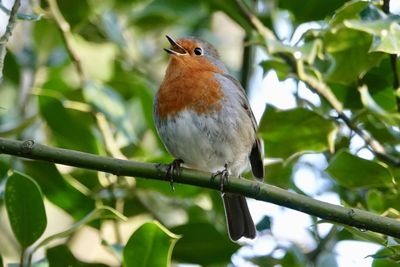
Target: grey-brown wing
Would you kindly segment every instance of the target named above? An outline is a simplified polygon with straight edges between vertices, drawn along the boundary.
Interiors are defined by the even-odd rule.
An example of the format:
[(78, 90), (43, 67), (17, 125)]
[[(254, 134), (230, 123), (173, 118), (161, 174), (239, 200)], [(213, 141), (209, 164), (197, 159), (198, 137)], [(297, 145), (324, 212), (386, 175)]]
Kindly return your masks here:
[[(261, 180), (264, 178), (264, 173), (263, 156), (262, 151), (261, 142), (257, 137), (254, 141), (249, 157), (253, 175), (258, 179)], [(239, 88), (238, 93), (240, 100), (241, 105), (246, 111), (251, 120), (254, 131), (257, 132), (257, 123), (248, 101), (246, 94), (242, 86), (239, 81), (238, 81), (233, 77), (227, 74), (222, 74), (227, 78), (233, 82), (236, 86), (236, 88)]]

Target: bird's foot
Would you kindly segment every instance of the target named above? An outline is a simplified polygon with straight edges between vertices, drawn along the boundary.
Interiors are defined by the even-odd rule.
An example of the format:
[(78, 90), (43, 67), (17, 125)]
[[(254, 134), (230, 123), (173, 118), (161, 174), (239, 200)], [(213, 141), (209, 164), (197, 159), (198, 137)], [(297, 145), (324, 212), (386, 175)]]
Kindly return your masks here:
[(174, 182), (174, 177), (175, 175), (179, 175), (181, 171), (181, 165), (183, 162), (183, 160), (181, 159), (176, 159), (168, 165), (167, 170), (166, 177), (169, 178), (170, 182), (170, 185), (173, 192), (175, 191)]
[(225, 164), (224, 167), (224, 169), (220, 171), (218, 171), (212, 174), (212, 179), (216, 178), (218, 175), (220, 178), (220, 190), (222, 194), (224, 191), (224, 185), (228, 182), (229, 172), (227, 166), (227, 164)]

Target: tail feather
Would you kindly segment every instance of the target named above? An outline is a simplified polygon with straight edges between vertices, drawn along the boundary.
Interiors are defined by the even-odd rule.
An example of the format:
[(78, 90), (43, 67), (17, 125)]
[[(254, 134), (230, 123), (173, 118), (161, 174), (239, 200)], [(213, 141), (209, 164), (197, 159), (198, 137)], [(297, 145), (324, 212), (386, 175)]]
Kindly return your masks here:
[(229, 235), (232, 240), (235, 241), (242, 237), (245, 237), (253, 239), (256, 235), (256, 231), (255, 226), (249, 211), (245, 197), (241, 195), (229, 193), (223, 194), (223, 199), (228, 227)]

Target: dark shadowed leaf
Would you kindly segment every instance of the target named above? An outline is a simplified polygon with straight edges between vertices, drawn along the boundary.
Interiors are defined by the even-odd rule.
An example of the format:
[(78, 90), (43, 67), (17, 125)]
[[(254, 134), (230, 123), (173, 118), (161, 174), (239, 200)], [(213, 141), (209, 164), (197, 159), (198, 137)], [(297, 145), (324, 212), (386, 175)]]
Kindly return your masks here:
[(268, 216), (264, 216), (259, 223), (257, 223), (256, 227), (257, 231), (271, 230), (271, 218)]
[(58, 146), (98, 154), (98, 145), (95, 137), (90, 128), (92, 121), (88, 121), (82, 115), (83, 112), (70, 110), (63, 106), (60, 100), (49, 96), (40, 95), (38, 97), (41, 116), (43, 117), (51, 131)]
[(88, 263), (80, 261), (75, 257), (66, 245), (62, 244), (48, 249), (46, 254), (48, 259), (49, 267), (68, 267), (72, 266), (81, 267), (104, 267), (108, 266), (108, 265), (97, 263)]
[(8, 178), (5, 190), (5, 202), (10, 224), (14, 234), (21, 246), (25, 248), (35, 242), (43, 233), (47, 225), (47, 219), (41, 192), (39, 187), (36, 182), (29, 177), (19, 172), (13, 172)]
[(48, 200), (69, 213), (74, 219), (79, 220), (95, 208), (95, 201), (90, 197), (84, 194), (68, 183), (52, 163), (35, 161), (23, 160), (24, 171), (32, 177), (40, 186)]
[(143, 30), (153, 30), (156, 28), (165, 28), (165, 26), (175, 23), (179, 23), (184, 24), (188, 27), (193, 26), (200, 23), (203, 18), (207, 15), (207, 9), (202, 1), (169, 0), (153, 0), (140, 12), (134, 13), (131, 19), (131, 23), (137, 27), (139, 27)]
[(315, 0), (307, 1), (306, 5), (301, 1), (283, 0), (279, 0), (278, 4), (280, 8), (289, 10), (294, 16), (297, 23), (300, 23), (308, 21), (317, 20), (321, 20), (332, 13), (336, 9), (346, 2), (346, 0), (333, 0), (325, 1)]
[(333, 123), (314, 112), (306, 109), (300, 108), (283, 111), (279, 111), (268, 106), (263, 115), (259, 129), (259, 135), (263, 138), (266, 148), (266, 155), (270, 157), (279, 157), (286, 158), (295, 153), (306, 151), (313, 151), (320, 152), (328, 149), (328, 135), (335, 127)]
[(326, 170), (340, 185), (351, 188), (376, 187), (385, 187), (393, 185), (392, 182), (392, 176), (390, 172), (387, 168), (376, 162), (369, 160), (363, 159), (353, 155), (348, 152), (343, 150), (334, 156)]
[(180, 237), (170, 232), (158, 222), (149, 222), (144, 224), (131, 235), (123, 251), (123, 267), (135, 267), (158, 266), (170, 266), (172, 250), (176, 242)]
[(230, 240), (227, 233), (219, 233), (212, 224), (206, 223), (191, 223), (175, 227), (171, 230), (182, 236), (181, 240), (177, 243), (173, 253), (173, 259), (180, 262), (199, 264), (204, 266), (213, 265), (225, 265), (230, 262), (230, 259), (232, 255), (240, 246)]
[(69, 0), (67, 1), (57, 1), (58, 4), (61, 11), (62, 10), (63, 15), (69, 24), (73, 27), (74, 27), (83, 22), (87, 20), (89, 16), (89, 14), (91, 10), (87, 0)]

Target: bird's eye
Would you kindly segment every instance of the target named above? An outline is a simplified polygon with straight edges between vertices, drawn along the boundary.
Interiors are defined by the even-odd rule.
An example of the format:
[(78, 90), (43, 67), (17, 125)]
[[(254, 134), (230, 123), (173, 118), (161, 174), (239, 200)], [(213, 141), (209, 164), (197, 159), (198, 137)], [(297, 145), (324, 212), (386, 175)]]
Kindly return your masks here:
[(194, 50), (195, 55), (198, 55), (199, 56), (203, 54), (203, 50), (199, 47), (196, 47)]

